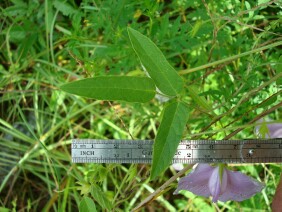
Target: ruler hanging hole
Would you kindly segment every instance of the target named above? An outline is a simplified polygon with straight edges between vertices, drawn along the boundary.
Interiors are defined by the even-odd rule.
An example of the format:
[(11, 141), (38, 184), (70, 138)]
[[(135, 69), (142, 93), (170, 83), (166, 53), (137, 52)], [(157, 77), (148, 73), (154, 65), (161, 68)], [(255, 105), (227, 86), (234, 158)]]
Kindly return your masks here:
[(249, 155), (253, 156), (252, 155), (254, 154), (255, 150), (254, 149), (250, 149), (249, 151)]

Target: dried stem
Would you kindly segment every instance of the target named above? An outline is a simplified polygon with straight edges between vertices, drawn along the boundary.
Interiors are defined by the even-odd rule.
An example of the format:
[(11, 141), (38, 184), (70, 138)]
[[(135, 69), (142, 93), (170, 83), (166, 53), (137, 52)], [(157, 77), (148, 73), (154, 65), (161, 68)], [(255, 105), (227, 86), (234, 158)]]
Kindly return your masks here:
[(145, 199), (136, 207), (131, 211), (136, 211), (138, 210), (145, 205), (149, 203), (157, 197), (174, 181), (179, 177), (185, 173), (187, 171), (192, 168), (194, 164), (189, 164), (189, 165), (185, 167), (179, 172), (173, 176), (161, 186), (152, 193)]

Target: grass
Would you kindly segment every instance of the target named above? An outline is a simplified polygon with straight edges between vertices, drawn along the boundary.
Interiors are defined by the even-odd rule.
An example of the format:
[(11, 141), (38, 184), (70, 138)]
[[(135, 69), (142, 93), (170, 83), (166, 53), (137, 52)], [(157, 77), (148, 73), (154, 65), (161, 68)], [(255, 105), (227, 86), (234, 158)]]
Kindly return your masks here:
[[(106, 211), (110, 206), (116, 211), (130, 211), (171, 177), (176, 171), (169, 169), (155, 181), (148, 181), (150, 165), (102, 164), (71, 164), (70, 146), (72, 138), (131, 139), (130, 133), (136, 139), (154, 139), (159, 124), (160, 108), (164, 106), (156, 100), (144, 105), (89, 100), (63, 93), (57, 88), (63, 83), (92, 76), (113, 75), (129, 75), (140, 76), (144, 74), (131, 46), (125, 28), (130, 26), (151, 38), (164, 53), (166, 57), (184, 78), (187, 85), (196, 85), (201, 93), (212, 105), (217, 116), (212, 118), (201, 110), (190, 97), (188, 91), (185, 100), (191, 108), (190, 120), (184, 138), (203, 139), (220, 139), (229, 135), (234, 139), (255, 138), (252, 121), (265, 115), (274, 120), (281, 120), (281, 107), (276, 107), (281, 101), (281, 13), (281, 3), (277, 1), (240, 2), (234, 1), (211, 2), (205, 1), (174, 1), (170, 2), (145, 0), (140, 2), (125, 1), (73, 1), (65, 2), (57, 1), (33, 2), (27, 3), (23, 1), (4, 1), (0, 3), (0, 142), (0, 210), (23, 211), (77, 211), (83, 194), (93, 198), (98, 211)], [(265, 211), (269, 210), (281, 170), (281, 164), (258, 164), (231, 167), (264, 182), (267, 186), (262, 193), (240, 203), (232, 202), (212, 204), (210, 200), (185, 192), (177, 196), (172, 195), (176, 182), (156, 200), (147, 205), (141, 210), (170, 211)]]

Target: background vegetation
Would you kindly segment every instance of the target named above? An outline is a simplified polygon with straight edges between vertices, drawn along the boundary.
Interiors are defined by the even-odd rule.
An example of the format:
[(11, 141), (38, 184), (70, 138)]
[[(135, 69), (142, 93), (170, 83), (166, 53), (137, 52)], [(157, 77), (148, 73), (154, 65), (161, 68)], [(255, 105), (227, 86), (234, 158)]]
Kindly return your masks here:
[[(196, 85), (200, 94), (210, 102), (216, 115), (210, 115), (193, 101), (188, 91), (186, 100), (191, 108), (190, 117), (185, 134), (185, 139), (221, 139), (226, 136), (235, 139), (255, 138), (253, 123), (265, 115), (274, 120), (281, 120), (282, 44), (282, 2), (273, 0), (243, 1), (234, 0), (220, 1), (207, 1), (203, 0), (189, 1), (180, 0), (174, 1), (135, 1), (119, 0), (95, 1), (91, 0), (77, 1), (3, 0), (0, 4), (0, 189), (0, 210), (31, 211), (51, 210), (56, 211), (77, 211), (83, 194), (94, 199), (97, 211), (129, 211), (172, 176), (176, 172), (171, 168), (156, 180), (149, 182), (149, 165), (99, 164), (71, 164), (70, 146), (72, 138), (88, 138), (115, 139), (128, 138), (153, 139), (160, 120), (159, 110), (164, 106), (157, 99), (146, 104), (112, 102), (89, 100), (62, 92), (57, 88), (63, 83), (92, 76), (115, 75), (142, 76), (144, 72), (130, 44), (126, 29), (129, 26), (150, 37), (163, 52), (170, 63), (185, 79), (186, 85)], [(185, 192), (181, 195), (172, 195), (176, 182), (156, 200), (145, 206), (142, 211), (224, 211), (228, 210), (259, 211), (269, 210), (281, 170), (281, 164), (258, 164), (254, 165), (235, 166), (233, 170), (239, 170), (264, 182), (268, 185), (261, 194), (240, 203), (232, 202), (212, 204), (210, 200)]]

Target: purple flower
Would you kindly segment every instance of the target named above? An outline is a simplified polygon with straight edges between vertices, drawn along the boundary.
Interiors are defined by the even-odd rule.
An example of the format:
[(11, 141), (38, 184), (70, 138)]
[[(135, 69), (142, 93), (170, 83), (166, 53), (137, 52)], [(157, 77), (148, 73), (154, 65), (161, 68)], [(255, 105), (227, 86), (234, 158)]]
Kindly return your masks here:
[(225, 168), (223, 164), (218, 165), (220, 166), (213, 167), (207, 164), (198, 164), (198, 166), (190, 173), (185, 177), (180, 179), (177, 190), (173, 193), (177, 195), (180, 190), (187, 190), (197, 195), (206, 197), (213, 196), (212, 202), (216, 202), (219, 200), (225, 202), (229, 200), (242, 201), (251, 197), (262, 190), (264, 186), (264, 184), (245, 175), (239, 172), (231, 171)]
[[(262, 123), (261, 124), (255, 127), (255, 132), (259, 137), (268, 138), (282, 138), (282, 123), (273, 123), (267, 124), (264, 120), (260, 119), (258, 122), (258, 123)], [(269, 121), (271, 121), (270, 119)]]
[(174, 163), (173, 165), (172, 163), (172, 168), (177, 171), (181, 171), (184, 167), (182, 163)]

